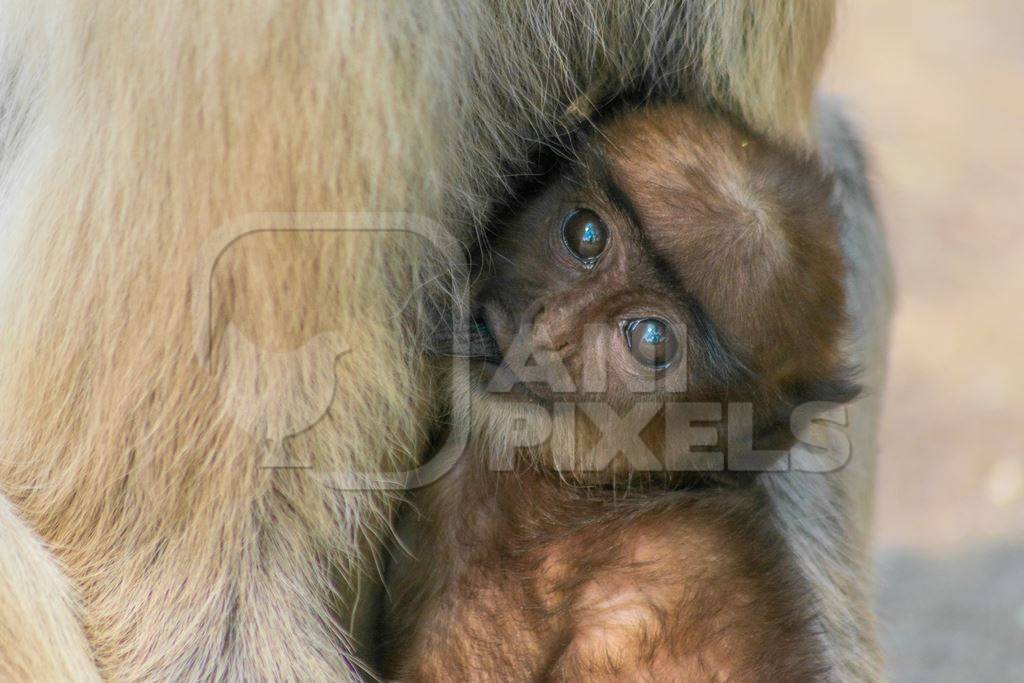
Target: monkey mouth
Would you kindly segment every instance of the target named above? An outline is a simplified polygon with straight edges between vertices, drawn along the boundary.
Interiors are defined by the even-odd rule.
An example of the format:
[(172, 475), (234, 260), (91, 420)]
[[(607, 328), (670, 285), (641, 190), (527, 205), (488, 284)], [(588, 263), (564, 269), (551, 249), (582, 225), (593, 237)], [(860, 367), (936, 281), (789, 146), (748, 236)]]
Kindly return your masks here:
[[(542, 386), (532, 386), (519, 380), (511, 369), (505, 365), (502, 346), (499, 335), (507, 335), (509, 323), (502, 310), (493, 304), (489, 305), (478, 302), (472, 307), (472, 313), (468, 320), (464, 319), (459, 323), (441, 315), (432, 335), (430, 351), (437, 356), (465, 358), (471, 361), (475, 367), (474, 375), (481, 391), (515, 402), (526, 401), (547, 405), (551, 403), (549, 392)], [(491, 392), (489, 388), (493, 380), (499, 375), (503, 377), (503, 384), (511, 386), (507, 391)], [(496, 335), (495, 326), (500, 329)]]
[[(500, 346), (485, 319), (478, 322), (475, 334), (479, 335), (476, 342), (479, 346), (474, 346), (475, 354), (470, 357), (478, 364), (478, 378), (481, 382), (480, 388), (491, 397), (504, 401), (517, 402), (531, 402), (550, 408), (552, 403), (552, 397), (542, 384), (522, 382), (511, 368), (504, 363)], [(498, 391), (492, 390), (492, 383), (500, 377), (507, 389)]]
[(469, 351), (468, 356), (472, 359), (476, 359), (495, 366), (502, 364), (503, 356), (499, 344), (492, 330), (482, 309), (476, 311), (470, 322), (469, 333)]
[(439, 324), (434, 331), (430, 340), (429, 350), (435, 356), (465, 358), (496, 366), (502, 363), (503, 357), (499, 344), (485, 321), (474, 317), (460, 330), (453, 329), (450, 324)]
[[(542, 388), (522, 382), (504, 362), (502, 339), (507, 340), (510, 333), (511, 322), (501, 305), (491, 301), (474, 305), (470, 328), (470, 358), (477, 362), (480, 371), (479, 377), (483, 382), (485, 392), (514, 402), (527, 401), (547, 405), (551, 403)], [(491, 392), (491, 383), (497, 376), (504, 376), (503, 384), (510, 385), (506, 391)]]
[(456, 317), (450, 307), (435, 305), (432, 312), (434, 323), (428, 339), (427, 350), (432, 355), (440, 357), (466, 358), (483, 362), (490, 365), (501, 365), (503, 357), (500, 346), (488, 322), (483, 307), (475, 306), (469, 319)]

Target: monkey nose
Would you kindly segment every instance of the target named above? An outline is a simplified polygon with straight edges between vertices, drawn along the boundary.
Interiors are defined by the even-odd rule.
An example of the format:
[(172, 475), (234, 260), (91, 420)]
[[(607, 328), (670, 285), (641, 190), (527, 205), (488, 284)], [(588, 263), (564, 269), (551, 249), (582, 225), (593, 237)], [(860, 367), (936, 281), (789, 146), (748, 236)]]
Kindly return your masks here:
[(579, 342), (582, 330), (578, 313), (572, 306), (567, 306), (557, 302), (548, 302), (548, 304), (539, 306), (532, 310), (529, 318), (533, 331), (534, 343), (539, 346), (546, 347), (560, 354), (565, 352), (568, 347)]

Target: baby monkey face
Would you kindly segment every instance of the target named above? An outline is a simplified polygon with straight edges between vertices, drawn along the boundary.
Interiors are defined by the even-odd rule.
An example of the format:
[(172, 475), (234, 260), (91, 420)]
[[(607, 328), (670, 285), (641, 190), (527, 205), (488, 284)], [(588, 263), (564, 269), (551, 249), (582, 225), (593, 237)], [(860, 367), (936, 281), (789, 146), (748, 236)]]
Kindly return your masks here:
[(762, 415), (803, 400), (843, 399), (847, 393), (839, 341), (845, 321), (844, 266), (835, 219), (829, 205), (832, 181), (815, 160), (782, 150), (718, 117), (679, 104), (631, 111), (608, 120), (572, 147), (566, 163), (519, 209), (500, 222), (482, 258), (475, 284), (475, 315), (496, 343), (484, 370), (491, 389), (545, 401), (597, 394), (618, 410), (642, 399), (680, 393), (693, 400), (744, 400), (756, 403)]

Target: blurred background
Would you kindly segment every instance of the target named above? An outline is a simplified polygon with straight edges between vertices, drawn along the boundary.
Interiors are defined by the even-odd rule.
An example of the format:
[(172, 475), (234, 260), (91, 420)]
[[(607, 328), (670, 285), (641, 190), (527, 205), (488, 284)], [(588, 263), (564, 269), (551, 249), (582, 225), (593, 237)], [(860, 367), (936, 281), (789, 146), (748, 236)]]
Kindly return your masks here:
[(838, 30), (825, 79), (826, 90), (843, 95), (869, 145), (878, 197), (888, 229), (897, 282), (897, 305), (892, 338), (889, 384), (883, 411), (876, 521), (879, 614), (891, 677), (898, 682), (1024, 681), (1024, 3), (1019, 0), (858, 0), (842, 3)]

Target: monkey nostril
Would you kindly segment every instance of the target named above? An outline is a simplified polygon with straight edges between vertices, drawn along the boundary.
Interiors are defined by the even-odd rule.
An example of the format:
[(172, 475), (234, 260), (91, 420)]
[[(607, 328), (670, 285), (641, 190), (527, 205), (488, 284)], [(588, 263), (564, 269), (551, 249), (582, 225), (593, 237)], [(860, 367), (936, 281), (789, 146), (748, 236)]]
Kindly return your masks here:
[(575, 312), (557, 304), (549, 307), (542, 302), (538, 302), (538, 306), (532, 310), (528, 318), (531, 322), (533, 329), (534, 344), (541, 346), (554, 352), (563, 357), (572, 351), (581, 341), (581, 326), (578, 322), (579, 318)]

